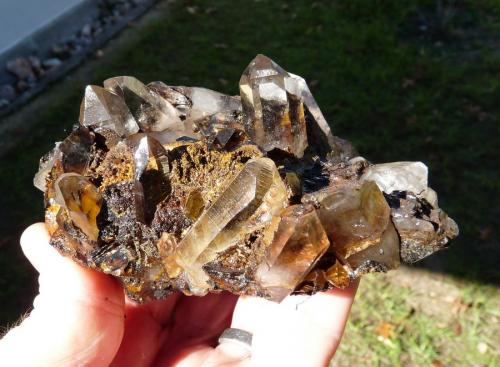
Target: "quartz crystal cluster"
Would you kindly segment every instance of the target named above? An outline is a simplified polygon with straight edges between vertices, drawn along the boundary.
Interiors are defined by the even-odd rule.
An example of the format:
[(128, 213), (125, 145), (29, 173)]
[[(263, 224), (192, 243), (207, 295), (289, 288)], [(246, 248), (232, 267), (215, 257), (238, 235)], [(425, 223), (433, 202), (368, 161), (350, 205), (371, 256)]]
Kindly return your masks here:
[(117, 276), (132, 299), (142, 301), (162, 298), (175, 291), (196, 295), (225, 290), (238, 294), (255, 295), (278, 301), (292, 293), (310, 294), (334, 287), (344, 288), (363, 273), (395, 269), (402, 263), (413, 263), (446, 246), (458, 233), (457, 225), (438, 206), (436, 193), (427, 185), (427, 167), (419, 162), (373, 164), (358, 155), (350, 143), (333, 135), (303, 78), (287, 72), (266, 56), (258, 55), (247, 67), (239, 82), (240, 96), (230, 96), (200, 87), (169, 86), (159, 81), (146, 85), (130, 75), (104, 80), (103, 86), (88, 85), (81, 105), (79, 123), (65, 140), (57, 143), (52, 151), (42, 158), (34, 182), (44, 192), (47, 227), (51, 236), (51, 244), (63, 254), (86, 266)]

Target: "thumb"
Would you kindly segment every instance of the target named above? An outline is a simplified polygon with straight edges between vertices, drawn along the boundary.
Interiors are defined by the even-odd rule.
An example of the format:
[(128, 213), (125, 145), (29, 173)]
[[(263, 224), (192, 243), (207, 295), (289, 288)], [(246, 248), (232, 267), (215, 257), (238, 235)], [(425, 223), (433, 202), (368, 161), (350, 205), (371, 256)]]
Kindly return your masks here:
[(49, 236), (43, 224), (39, 223), (29, 227), (21, 236), (21, 245), (24, 253), (40, 274), (39, 279), (40, 291), (34, 302), (34, 308), (30, 315), (18, 326), (13, 329), (0, 340), (0, 359), (5, 365), (26, 366), (79, 366), (83, 365), (106, 366), (111, 362), (121, 342), (124, 328), (124, 296), (121, 287), (110, 277), (82, 267), (57, 253), (49, 244)]

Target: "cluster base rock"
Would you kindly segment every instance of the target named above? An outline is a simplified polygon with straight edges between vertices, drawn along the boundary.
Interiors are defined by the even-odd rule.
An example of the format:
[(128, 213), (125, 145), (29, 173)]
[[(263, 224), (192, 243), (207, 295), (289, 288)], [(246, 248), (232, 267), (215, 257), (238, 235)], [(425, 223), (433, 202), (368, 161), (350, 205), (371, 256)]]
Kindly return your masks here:
[(249, 65), (240, 79), (240, 96), (228, 96), (205, 88), (169, 86), (161, 82), (145, 84), (130, 76), (115, 77), (104, 81), (104, 86), (87, 86), (81, 106), (79, 123), (68, 137), (42, 158), (34, 182), (44, 193), (47, 227), (51, 236), (51, 244), (63, 254), (86, 266), (118, 277), (130, 298), (142, 302), (163, 298), (175, 291), (197, 296), (224, 290), (241, 295), (253, 295), (279, 301), (290, 294), (310, 294), (335, 287), (344, 288), (364, 273), (386, 271), (396, 268), (402, 263), (413, 263), (446, 246), (458, 233), (458, 226), (438, 206), (436, 193), (427, 186), (427, 167), (419, 162), (373, 164), (358, 155), (350, 143), (332, 134), (304, 79), (288, 72), (263, 55), (258, 55)]

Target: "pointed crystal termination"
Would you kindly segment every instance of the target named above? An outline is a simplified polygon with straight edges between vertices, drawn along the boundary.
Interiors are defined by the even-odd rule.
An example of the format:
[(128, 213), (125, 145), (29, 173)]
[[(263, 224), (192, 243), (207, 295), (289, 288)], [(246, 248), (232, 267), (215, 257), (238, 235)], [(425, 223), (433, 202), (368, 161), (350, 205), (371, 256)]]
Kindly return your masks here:
[(332, 134), (330, 127), (313, 96), (305, 80), (301, 77), (295, 74), (289, 73), (289, 77), (285, 79), (285, 81), (288, 93), (297, 96), (302, 100), (309, 118), (306, 118), (308, 139), (315, 142), (315, 148), (320, 154), (332, 153), (340, 159), (345, 160), (357, 156), (357, 152), (351, 143)]
[(98, 86), (90, 85), (85, 88), (85, 94), (80, 107), (80, 116), (79, 120), (81, 125), (87, 127), (91, 127), (98, 131), (101, 129), (108, 129), (114, 131), (120, 136), (125, 137), (138, 132), (139, 127), (122, 97), (110, 91)]
[(104, 81), (104, 87), (108, 90), (112, 91), (122, 97), (130, 110), (135, 119), (143, 131), (150, 132), (148, 131), (156, 132), (168, 130), (179, 130), (179, 127), (182, 123), (179, 117), (179, 111), (170, 103), (161, 97), (155, 92), (147, 88), (144, 84), (134, 77), (126, 76), (121, 76), (108, 79)]
[(272, 243), (266, 255), (265, 261), (259, 266), (256, 272), (256, 281), (270, 299), (279, 302), (293, 291), (300, 282), (306, 276), (329, 247), (330, 243), (313, 206), (295, 205), (287, 208), (283, 213)]
[[(225, 250), (229, 244), (227, 240), (217, 240), (217, 236), (229, 225), (240, 227), (238, 223), (252, 216), (263, 203), (266, 196), (277, 180), (281, 181), (274, 162), (267, 158), (258, 158), (248, 162), (243, 169), (233, 180), (226, 189), (204, 213), (193, 226), (180, 243), (175, 254), (175, 263), (179, 266), (179, 270), (171, 269), (168, 274), (174, 274), (180, 270), (185, 270), (190, 280), (190, 290), (195, 294), (204, 294), (209, 290), (208, 277), (202, 268), (205, 263), (211, 260), (216, 253)], [(213, 255), (206, 255), (209, 250)], [(234, 228), (229, 230), (234, 233)], [(282, 200), (286, 199), (281, 195)]]
[(240, 80), (240, 91), (243, 110), (243, 123), (246, 130), (251, 139), (267, 152), (276, 148), (289, 152), (298, 157), (302, 157), (307, 146), (307, 137), (305, 115), (303, 102), (299, 95), (287, 92), (287, 81), (290, 77), (287, 72), (270, 59), (263, 55), (258, 55), (249, 65), (244, 72)]
[(308, 138), (314, 141), (314, 150), (318, 153), (324, 155), (330, 152), (340, 159), (348, 159), (355, 156), (356, 152), (350, 143), (333, 135), (328, 124), (307, 85), (304, 79), (298, 76), (287, 72), (266, 56), (259, 54), (247, 67), (240, 80), (240, 92), (243, 109), (243, 123), (247, 133), (253, 141), (266, 151), (277, 148), (291, 153), (301, 159), (308, 144)]
[(134, 155), (135, 171), (135, 179), (139, 180), (147, 168), (161, 171), (163, 175), (168, 175), (169, 169), (167, 153), (163, 146), (156, 140), (152, 137), (146, 134), (140, 133), (132, 136), (127, 139), (127, 144), (132, 150)]
[(89, 131), (86, 127), (80, 126), (72, 132), (59, 146), (59, 150), (61, 151), (62, 155), (61, 161), (64, 172), (72, 172), (82, 174), (86, 171), (91, 159), (91, 149), (94, 142), (94, 134)]
[(411, 263), (445, 247), (459, 233), (456, 223), (439, 208), (436, 193), (428, 187), (427, 167), (419, 162), (399, 162), (374, 165), (356, 154), (350, 143), (334, 136), (303, 78), (287, 72), (267, 57), (259, 54), (249, 65), (240, 79), (240, 96), (230, 96), (200, 87), (169, 86), (159, 81), (145, 85), (134, 77), (118, 77), (105, 80), (104, 87), (88, 86), (81, 105), (80, 124), (42, 160), (33, 183), (44, 192), (45, 219), (53, 247), (81, 264), (116, 277), (121, 281), (128, 296), (138, 302), (164, 298), (175, 291), (197, 295), (224, 290), (240, 295), (255, 295), (278, 301), (290, 294), (311, 294), (335, 287), (344, 288), (363, 273), (395, 269), (400, 262)]
[(62, 154), (59, 148), (60, 142), (57, 142), (52, 150), (41, 158), (39, 165), (39, 169), (34, 178), (33, 182), (35, 187), (44, 192), (47, 190), (47, 179), (48, 175), (52, 170), (55, 164), (61, 160)]

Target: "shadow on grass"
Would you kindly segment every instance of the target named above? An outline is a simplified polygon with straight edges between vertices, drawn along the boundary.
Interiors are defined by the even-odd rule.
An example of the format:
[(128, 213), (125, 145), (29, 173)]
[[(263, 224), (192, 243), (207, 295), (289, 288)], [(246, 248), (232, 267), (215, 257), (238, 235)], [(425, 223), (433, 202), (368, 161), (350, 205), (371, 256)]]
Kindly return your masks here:
[(188, 12), (184, 3), (174, 3), (170, 7), (160, 6), (156, 11), (158, 16), (145, 24), (123, 44), (106, 54), (83, 83), (74, 83), (63, 91), (55, 86), (59, 102), (46, 106), (36, 116), (27, 116), (35, 125), (0, 162), (0, 198), (0, 271), (1, 325), (13, 320), (30, 305), (35, 286), (34, 272), (23, 258), (17, 244), (21, 231), (31, 222), (43, 220), (42, 196), (32, 185), (32, 177), (37, 168), (39, 158), (52, 147), (54, 141), (63, 138), (76, 120), (84, 84), (98, 84), (108, 77), (118, 75), (133, 75), (144, 81), (162, 80), (171, 85), (198, 85), (237, 95), (240, 73), (257, 53), (267, 54), (288, 70), (305, 77), (310, 82), (314, 95), (332, 125), (334, 133), (353, 142), (364, 157), (374, 162), (405, 160), (426, 162), (430, 169), (430, 183), (440, 195), (440, 204), (460, 225), (461, 235), (448, 250), (416, 265), (485, 283), (500, 284), (498, 267), (500, 214), (498, 203), (499, 183), (499, 142), (500, 56), (488, 45), (498, 28), (498, 10), (485, 1), (473, 9), (462, 5), (476, 15), (465, 28), (448, 20), (445, 38), (423, 36), (418, 16), (422, 1), (395, 2), (383, 7), (358, 0), (341, 5), (323, 1), (296, 1), (292, 3), (276, 1), (242, 2), (238, 7), (234, 1), (220, 1), (215, 5), (207, 0), (193, 2)]

